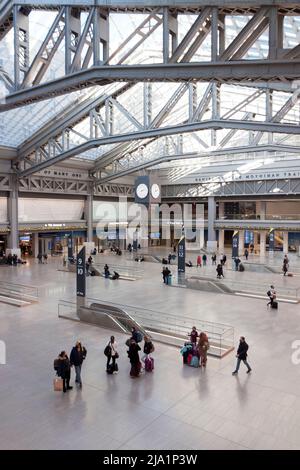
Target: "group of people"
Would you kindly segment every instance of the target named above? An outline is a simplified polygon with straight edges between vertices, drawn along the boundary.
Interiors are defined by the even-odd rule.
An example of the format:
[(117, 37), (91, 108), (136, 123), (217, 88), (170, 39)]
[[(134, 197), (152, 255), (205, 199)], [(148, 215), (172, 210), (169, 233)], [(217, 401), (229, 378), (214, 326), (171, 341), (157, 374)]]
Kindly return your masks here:
[[(131, 333), (131, 337), (125, 343), (128, 348), (127, 353), (130, 364), (130, 378), (138, 378), (144, 371), (151, 372), (154, 370), (154, 360), (151, 354), (156, 350), (152, 340), (149, 336), (144, 335), (133, 326)], [(65, 393), (74, 387), (70, 385), (71, 377), (71, 370), (74, 366), (75, 372), (75, 384), (82, 389), (82, 380), (81, 375), (82, 365), (87, 356), (87, 349), (82, 345), (81, 341), (78, 340), (72, 349), (69, 357), (64, 349), (54, 361), (54, 369), (61, 382), (61, 387), (54, 390), (61, 390)], [(187, 357), (191, 350), (193, 358), (197, 358), (197, 367), (206, 367), (207, 363), (207, 356), (210, 346), (208, 337), (205, 332), (198, 333), (197, 329), (194, 325), (190, 334), (189, 333), (191, 349), (181, 350), (183, 357), (184, 363), (188, 362)], [(111, 336), (104, 350), (104, 354), (107, 358), (106, 363), (106, 370), (107, 374), (117, 374), (119, 370), (117, 362), (119, 356), (117, 344), (115, 337)], [(241, 361), (247, 366), (247, 373), (250, 373), (252, 369), (247, 361), (247, 353), (249, 348), (244, 336), (241, 336), (236, 356), (237, 360), (235, 369), (231, 375), (236, 375), (239, 370)], [(140, 359), (140, 351), (143, 349), (143, 356)], [(139, 344), (144, 340), (143, 348), (141, 348)], [(56, 385), (57, 379), (54, 379)]]
[(113, 271), (113, 275), (112, 276), (109, 270), (109, 266), (106, 264), (105, 263), (104, 270), (104, 277), (108, 279), (115, 280), (119, 279), (120, 277), (119, 273), (115, 271)]
[[(126, 341), (126, 345), (128, 348), (127, 353), (130, 363), (130, 378), (138, 378), (144, 370), (153, 371), (154, 365), (154, 359), (150, 356), (154, 351), (154, 346), (150, 337), (146, 335), (143, 337), (142, 333), (134, 327), (132, 328), (131, 337)], [(109, 374), (117, 374), (119, 370), (117, 362), (116, 362), (119, 357), (119, 354), (117, 350), (117, 343), (114, 336), (111, 336), (110, 340), (104, 349), (104, 353), (107, 358), (106, 371)], [(140, 344), (144, 338), (143, 354), (144, 353), (141, 360), (139, 354), (141, 350)]]
[(45, 264), (43, 263), (47, 264), (48, 257), (47, 253), (41, 254), (43, 253), (38, 253), (37, 257), (39, 264)]
[(86, 358), (87, 352), (86, 348), (82, 345), (80, 341), (77, 341), (75, 345), (72, 349), (69, 358), (65, 350), (62, 351), (54, 361), (54, 368), (58, 377), (60, 377), (62, 381), (62, 391), (65, 393), (73, 388), (70, 384), (71, 376), (71, 368), (74, 367), (75, 371), (75, 382), (80, 388), (82, 387), (81, 370), (83, 362)]
[(17, 254), (12, 254), (10, 253), (6, 256), (3, 252), (2, 255), (0, 258), (0, 264), (7, 264), (11, 266), (16, 266), (19, 264), (26, 264), (26, 261), (21, 260), (23, 259), (18, 258)]

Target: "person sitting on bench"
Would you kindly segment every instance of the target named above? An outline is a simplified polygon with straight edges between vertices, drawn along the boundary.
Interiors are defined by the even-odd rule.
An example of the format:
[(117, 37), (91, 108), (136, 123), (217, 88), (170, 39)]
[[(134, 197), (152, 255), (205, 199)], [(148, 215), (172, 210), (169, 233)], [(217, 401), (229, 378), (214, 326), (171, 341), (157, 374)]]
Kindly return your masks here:
[(119, 273), (118, 274), (115, 270), (114, 273), (114, 274), (111, 278), (112, 280), (116, 280), (119, 279), (120, 276)]

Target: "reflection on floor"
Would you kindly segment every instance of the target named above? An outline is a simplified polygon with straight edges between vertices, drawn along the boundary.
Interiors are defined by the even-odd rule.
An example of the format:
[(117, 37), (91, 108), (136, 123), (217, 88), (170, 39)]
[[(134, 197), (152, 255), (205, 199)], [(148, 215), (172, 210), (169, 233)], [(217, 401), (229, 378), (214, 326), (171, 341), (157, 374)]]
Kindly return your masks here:
[[(56, 318), (58, 299), (75, 299), (75, 274), (57, 271), (62, 262), (60, 258), (49, 260), (49, 265), (38, 265), (35, 260), (24, 266), (0, 268), (0, 279), (39, 286), (40, 302), (22, 309), (0, 303), (0, 339), (5, 341), (7, 350), (7, 365), (0, 365), (0, 449), (7, 449), (202, 449), (300, 449), (300, 366), (292, 363), (293, 342), (300, 339), (300, 305), (281, 304), (278, 311), (268, 310), (265, 301), (168, 287), (162, 283), (160, 264), (126, 261), (129, 255), (120, 257), (108, 256), (104, 259), (109, 263), (135, 264), (145, 270), (144, 277), (136, 282), (112, 281), (97, 277), (87, 278), (89, 297), (143, 307), (184, 316), (225, 323), (234, 326), (236, 344), (240, 335), (245, 335), (250, 346), (249, 359), (253, 372), (247, 375), (243, 364), (237, 377), (232, 377), (231, 373), (235, 364), (234, 353), (221, 360), (209, 358), (207, 371), (184, 367), (177, 349), (157, 344), (155, 354), (155, 371), (136, 380), (129, 379), (129, 367), (124, 336), (117, 335), (120, 355), (118, 375), (106, 376), (103, 351), (111, 331)], [(70, 350), (76, 339), (81, 339), (88, 349), (88, 355), (83, 368), (83, 390), (74, 389), (66, 394), (52, 392), (53, 360), (61, 349)], [(297, 288), (300, 284), (298, 277), (284, 279), (280, 274), (251, 273), (246, 274), (252, 280), (266, 285), (286, 283)], [(291, 258), (291, 265), (300, 268), (299, 257)], [(216, 267), (206, 266), (201, 272), (213, 273)], [(226, 272), (234, 277), (245, 273)], [(279, 266), (282, 258), (276, 255), (276, 261)]]

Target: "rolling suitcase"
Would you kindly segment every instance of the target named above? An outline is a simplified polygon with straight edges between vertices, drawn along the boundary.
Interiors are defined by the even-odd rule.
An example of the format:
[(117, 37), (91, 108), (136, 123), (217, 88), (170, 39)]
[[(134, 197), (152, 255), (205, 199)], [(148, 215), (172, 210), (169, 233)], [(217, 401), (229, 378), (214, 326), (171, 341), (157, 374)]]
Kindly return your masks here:
[(194, 367), (198, 368), (199, 366), (199, 360), (198, 356), (193, 356), (189, 365), (192, 367)]
[(146, 357), (145, 360), (145, 371), (150, 372), (152, 372), (154, 368), (154, 359), (151, 357)]
[(278, 302), (277, 301), (273, 301), (272, 308), (274, 309), (278, 309)]
[(54, 392), (55, 391), (63, 391), (63, 380), (64, 379), (60, 378), (57, 377), (53, 379)]

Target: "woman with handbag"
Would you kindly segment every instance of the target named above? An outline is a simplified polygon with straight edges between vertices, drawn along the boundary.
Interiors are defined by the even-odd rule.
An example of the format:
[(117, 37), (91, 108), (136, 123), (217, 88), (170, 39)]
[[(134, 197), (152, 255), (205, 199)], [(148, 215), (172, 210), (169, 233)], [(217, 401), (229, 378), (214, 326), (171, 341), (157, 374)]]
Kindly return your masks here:
[[(117, 351), (117, 344), (114, 336), (111, 336), (110, 340), (105, 349), (105, 354), (107, 357), (107, 364), (106, 369), (107, 373), (118, 373), (118, 366), (116, 362), (116, 360), (119, 356), (119, 355)], [(111, 359), (112, 363), (110, 364)]]

